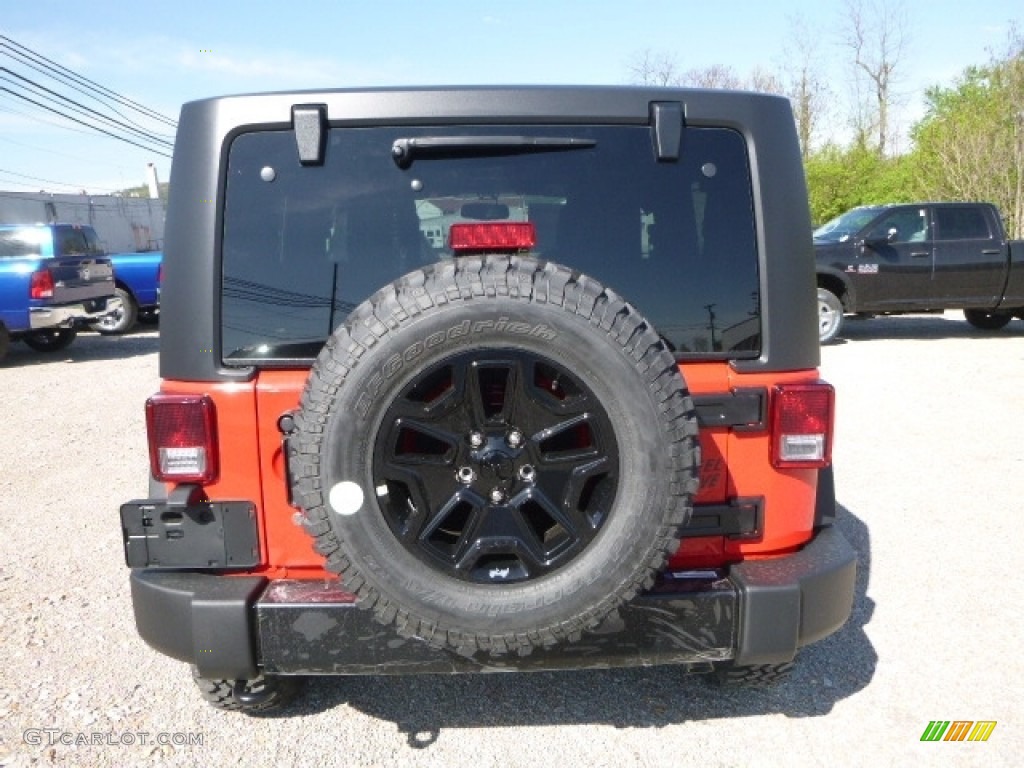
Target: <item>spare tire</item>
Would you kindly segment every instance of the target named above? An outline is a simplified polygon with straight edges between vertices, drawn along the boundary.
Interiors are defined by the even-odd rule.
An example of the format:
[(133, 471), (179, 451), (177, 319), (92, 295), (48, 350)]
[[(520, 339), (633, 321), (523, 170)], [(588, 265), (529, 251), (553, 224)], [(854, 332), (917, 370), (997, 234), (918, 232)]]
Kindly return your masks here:
[(315, 363), (302, 396), (290, 460), (294, 498), (304, 511), (304, 524), (328, 566), (382, 623), (395, 625), (399, 634), (467, 654), (519, 652), (575, 639), (647, 586), (677, 546), (680, 527), (688, 520), (696, 487), (699, 453), (695, 410), (674, 357), (653, 327), (629, 303), (594, 280), (554, 264), (514, 255), (447, 260), (397, 280), (360, 305), (330, 338)]

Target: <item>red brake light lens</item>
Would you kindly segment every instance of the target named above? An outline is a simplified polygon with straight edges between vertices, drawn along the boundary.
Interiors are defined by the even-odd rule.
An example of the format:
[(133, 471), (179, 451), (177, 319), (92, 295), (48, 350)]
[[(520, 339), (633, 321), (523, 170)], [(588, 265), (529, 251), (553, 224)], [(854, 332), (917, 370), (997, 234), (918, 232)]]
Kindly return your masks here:
[(216, 415), (213, 401), (208, 396), (157, 394), (146, 400), (146, 413), (151, 469), (154, 479), (163, 482), (187, 482), (205, 484), (213, 482), (218, 476), (218, 450), (216, 428)]
[(30, 299), (45, 299), (52, 298), (54, 293), (54, 283), (52, 273), (47, 269), (43, 269), (32, 273), (30, 279)]
[(831, 448), (834, 417), (834, 389), (828, 384), (820, 381), (812, 384), (786, 385), (777, 386), (774, 390), (772, 424), (772, 463), (778, 468), (823, 468), (831, 464)]
[(525, 250), (533, 248), (536, 244), (536, 228), (532, 222), (488, 222), (486, 223), (464, 223), (454, 224), (450, 227), (449, 238), (450, 247), (455, 251), (466, 251)]

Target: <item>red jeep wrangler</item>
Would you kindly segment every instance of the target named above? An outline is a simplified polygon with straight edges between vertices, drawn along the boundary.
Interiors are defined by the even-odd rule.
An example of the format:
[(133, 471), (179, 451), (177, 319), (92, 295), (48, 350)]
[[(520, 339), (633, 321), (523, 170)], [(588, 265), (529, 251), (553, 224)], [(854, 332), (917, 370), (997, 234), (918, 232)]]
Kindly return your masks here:
[(121, 517), (137, 627), (153, 648), (190, 664), (204, 696), (218, 707), (251, 711), (277, 706), (306, 675), (547, 669), (668, 664), (734, 681), (767, 682), (789, 669), (798, 648), (836, 631), (851, 613), (856, 555), (836, 529), (830, 457), (834, 391), (819, 379), (814, 266), (803, 173), (790, 107), (781, 97), (708, 91), (619, 88), (458, 88), (306, 92), (218, 98), (184, 105), (179, 126), (167, 223), (160, 349), (161, 390), (146, 403), (152, 477), (150, 498), (122, 505)]

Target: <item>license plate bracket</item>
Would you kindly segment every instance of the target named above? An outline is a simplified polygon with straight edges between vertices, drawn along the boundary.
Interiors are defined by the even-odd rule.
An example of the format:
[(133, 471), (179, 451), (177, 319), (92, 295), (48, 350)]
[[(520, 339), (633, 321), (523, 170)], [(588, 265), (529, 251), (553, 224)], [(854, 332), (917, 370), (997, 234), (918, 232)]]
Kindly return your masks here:
[(120, 511), (126, 562), (129, 567), (167, 569), (242, 569), (254, 567), (260, 563), (256, 507), (249, 501), (231, 501), (221, 502), (199, 501), (182, 505), (157, 500), (133, 500), (121, 506)]

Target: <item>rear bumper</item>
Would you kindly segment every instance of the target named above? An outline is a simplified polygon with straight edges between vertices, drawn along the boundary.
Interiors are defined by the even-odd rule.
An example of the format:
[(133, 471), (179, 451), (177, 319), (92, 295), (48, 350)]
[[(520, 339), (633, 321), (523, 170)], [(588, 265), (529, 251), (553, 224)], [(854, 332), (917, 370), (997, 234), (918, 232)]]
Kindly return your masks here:
[(42, 329), (58, 327), (64, 328), (98, 320), (103, 317), (120, 309), (122, 305), (121, 298), (108, 297), (95, 300), (57, 306), (30, 307), (29, 311), (30, 329)]
[(463, 656), (430, 646), (420, 640), (399, 638), (393, 629), (376, 623), (370, 612), (358, 609), (356, 596), (343, 590), (337, 582), (284, 580), (271, 582), (260, 576), (224, 576), (206, 573), (133, 569), (130, 579), (137, 628), (145, 641), (162, 653), (197, 666), (203, 677), (237, 679), (252, 678), (261, 672), (276, 674), (388, 674), (589, 668), (675, 664), (706, 672), (714, 662), (733, 660), (739, 664), (783, 663), (792, 659), (798, 648), (837, 631), (851, 614), (857, 555), (836, 528), (823, 528), (803, 550), (785, 558), (739, 564), (723, 576), (698, 578), (692, 574), (665, 574), (652, 589), (619, 609), (580, 642), (536, 650), (528, 656)]

